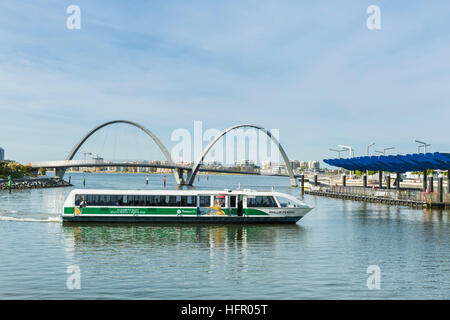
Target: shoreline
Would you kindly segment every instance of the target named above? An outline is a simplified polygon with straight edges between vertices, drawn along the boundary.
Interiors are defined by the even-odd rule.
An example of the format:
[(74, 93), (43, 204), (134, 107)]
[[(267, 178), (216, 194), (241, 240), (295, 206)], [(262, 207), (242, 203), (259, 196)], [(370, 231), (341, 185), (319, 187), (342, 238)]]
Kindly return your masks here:
[[(55, 177), (36, 177), (38, 178), (31, 177), (27, 177), (29, 178), (12, 179), (11, 190), (19, 190), (32, 189), (45, 188), (68, 187), (73, 185), (67, 182), (62, 179)], [(6, 191), (9, 189), (8, 184), (8, 180), (2, 179), (4, 180), (0, 180), (0, 190), (4, 190)]]

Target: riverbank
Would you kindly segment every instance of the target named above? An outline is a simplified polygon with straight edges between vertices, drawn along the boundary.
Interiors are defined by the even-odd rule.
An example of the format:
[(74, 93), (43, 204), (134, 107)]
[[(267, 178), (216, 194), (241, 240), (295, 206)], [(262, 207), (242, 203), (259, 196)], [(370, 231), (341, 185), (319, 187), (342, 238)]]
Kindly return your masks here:
[[(31, 177), (26, 177), (28, 178), (12, 179), (11, 189), (20, 189), (18, 190), (25, 189), (49, 188), (73, 186), (71, 184), (57, 177), (39, 177), (35, 178)], [(0, 190), (8, 190), (8, 179), (0, 179)]]

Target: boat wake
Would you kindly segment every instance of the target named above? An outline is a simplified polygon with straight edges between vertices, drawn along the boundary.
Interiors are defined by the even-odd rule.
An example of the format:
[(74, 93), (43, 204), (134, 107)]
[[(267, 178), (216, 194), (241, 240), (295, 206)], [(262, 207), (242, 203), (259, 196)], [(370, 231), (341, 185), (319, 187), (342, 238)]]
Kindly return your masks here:
[(4, 216), (0, 215), (0, 221), (11, 221), (30, 222), (34, 222), (53, 223), (57, 223), (62, 221), (61, 217), (48, 217), (47, 219), (27, 218), (14, 217), (8, 216)]

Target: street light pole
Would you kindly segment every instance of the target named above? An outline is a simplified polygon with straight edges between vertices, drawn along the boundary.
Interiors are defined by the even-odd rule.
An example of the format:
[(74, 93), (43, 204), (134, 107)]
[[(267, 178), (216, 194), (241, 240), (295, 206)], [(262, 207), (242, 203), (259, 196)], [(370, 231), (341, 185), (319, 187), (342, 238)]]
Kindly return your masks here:
[(419, 145), (418, 150), (420, 154), (420, 148), (423, 147), (424, 147), (424, 153), (428, 152), (427, 151), (427, 146), (431, 146), (431, 144), (428, 144), (425, 142), (417, 140), (414, 141), (417, 143), (422, 144), (422, 146), (420, 146)]
[(338, 146), (344, 149), (349, 151), (349, 158), (352, 158), (354, 156), (354, 152), (352, 147), (349, 146), (339, 145)]
[(88, 152), (82, 152), (84, 155), (84, 159), (86, 162), (86, 155), (92, 155), (92, 153)]
[(337, 152), (338, 154), (338, 158), (340, 159), (341, 158), (340, 155), (341, 152), (345, 151), (345, 149), (341, 150), (333, 149), (334, 148), (329, 148), (330, 151)]
[(383, 151), (376, 150), (375, 152), (378, 153), (385, 155), (386, 155), (386, 151), (389, 150), (395, 149), (395, 147), (391, 147), (387, 148), (384, 148)]
[(375, 144), (376, 143), (372, 143), (368, 145), (367, 148), (367, 156), (370, 156), (370, 152), (369, 151), (370, 147), (374, 146)]
[(384, 150), (384, 154), (385, 154), (387, 150), (391, 150), (396, 148), (394, 147), (388, 147), (390, 148), (385, 148)]
[(330, 151), (337, 152), (338, 153), (338, 157), (340, 160), (340, 153), (346, 150), (344, 149), (345, 150), (340, 150), (329, 148)]

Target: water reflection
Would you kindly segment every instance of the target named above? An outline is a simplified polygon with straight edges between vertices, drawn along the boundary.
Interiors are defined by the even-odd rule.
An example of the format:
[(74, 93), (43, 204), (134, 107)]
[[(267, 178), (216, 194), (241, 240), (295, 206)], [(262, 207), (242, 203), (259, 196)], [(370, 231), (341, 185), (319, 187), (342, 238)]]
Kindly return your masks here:
[(295, 232), (300, 232), (304, 229), (297, 224), (287, 225), (209, 225), (187, 224), (122, 224), (72, 223), (64, 223), (63, 228), (64, 238), (69, 239), (73, 239), (73, 246), (89, 244), (107, 244), (112, 245), (120, 243), (122, 245), (127, 244), (131, 245), (142, 244), (173, 245), (191, 243), (195, 243), (202, 244), (208, 247), (221, 248), (227, 248), (231, 246), (244, 246), (250, 242), (258, 242), (269, 246), (277, 242), (283, 234)]
[[(96, 252), (96, 259), (99, 259), (99, 255), (114, 256), (117, 264), (142, 263), (130, 261), (147, 260), (149, 268), (159, 268), (165, 264), (161, 260), (166, 260), (176, 264), (181, 263), (189, 264), (193, 268), (203, 265), (202, 269), (213, 277), (219, 273), (226, 275), (238, 271), (234, 276), (234, 281), (238, 281), (251, 268), (249, 258), (262, 250), (269, 257), (275, 257), (280, 255), (281, 246), (285, 245), (287, 239), (302, 239), (307, 231), (299, 225), (235, 225), (153, 224), (77, 224), (63, 223), (63, 230), (66, 258), (72, 263), (76, 264), (76, 261), (88, 259), (89, 252)], [(127, 256), (128, 261), (117, 260), (123, 255)], [(184, 257), (181, 261), (177, 257)]]

